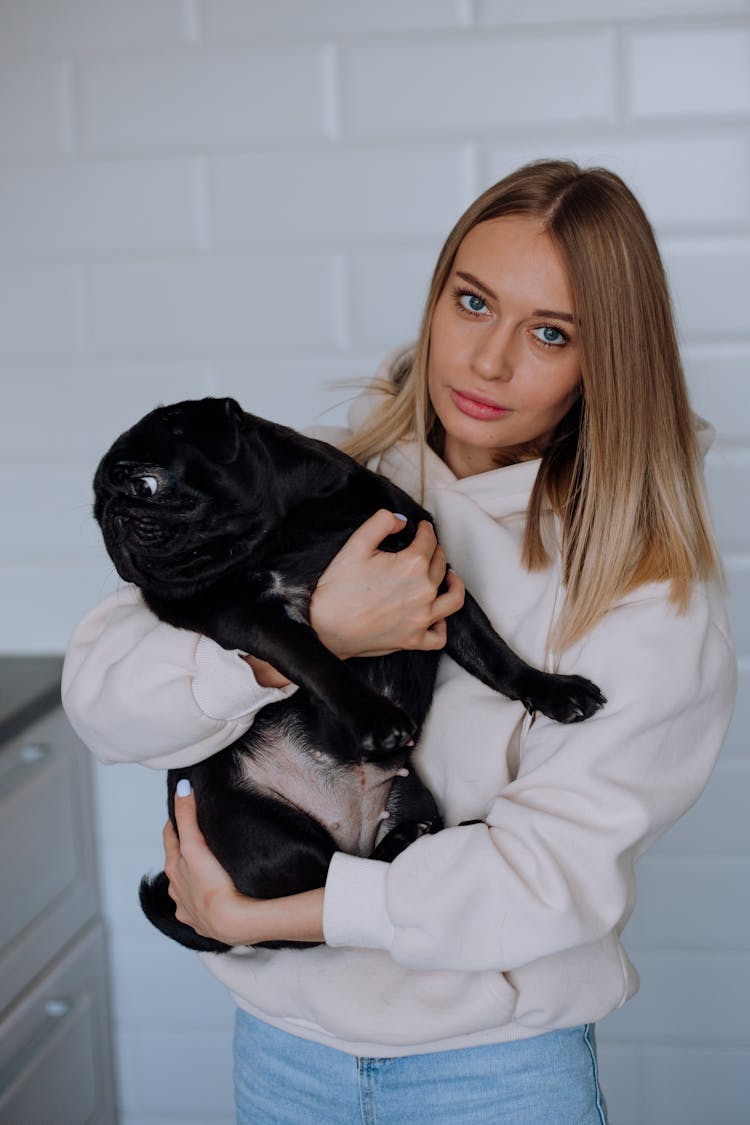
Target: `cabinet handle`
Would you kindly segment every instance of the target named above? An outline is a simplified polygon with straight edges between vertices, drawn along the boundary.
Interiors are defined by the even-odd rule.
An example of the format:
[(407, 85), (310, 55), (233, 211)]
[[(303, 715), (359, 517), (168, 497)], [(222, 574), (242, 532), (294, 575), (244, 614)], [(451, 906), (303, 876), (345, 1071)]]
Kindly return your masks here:
[(24, 743), (19, 750), (19, 756), (24, 765), (33, 765), (48, 756), (49, 752), (49, 746), (43, 743)]
[(60, 998), (47, 1000), (38, 1008), (37, 1024), (31, 1031), (27, 1039), (0, 1070), (0, 1099), (6, 1092), (34, 1062), (50, 1042), (61, 1034), (68, 1034), (64, 1029), (66, 1023), (78, 1005), (75, 1001)]
[(51, 999), (45, 1003), (44, 1008), (45, 1014), (53, 1019), (58, 1020), (68, 1014), (71, 1009), (71, 1003), (63, 999)]
[(16, 747), (9, 755), (0, 774), (0, 799), (4, 799), (29, 782), (39, 770), (43, 770), (54, 760), (52, 748), (49, 744), (41, 742), (26, 742)]

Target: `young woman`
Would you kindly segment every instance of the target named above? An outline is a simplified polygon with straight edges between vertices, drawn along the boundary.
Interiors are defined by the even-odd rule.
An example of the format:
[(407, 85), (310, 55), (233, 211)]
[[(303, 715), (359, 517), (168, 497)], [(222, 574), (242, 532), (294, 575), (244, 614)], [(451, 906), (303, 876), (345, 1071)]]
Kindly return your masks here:
[[(595, 717), (573, 728), (534, 718), (443, 659), (434, 702), (414, 759), (441, 806), (448, 828), (414, 843), (391, 865), (338, 853), (324, 888), (270, 902), (242, 898), (204, 845), (190, 794), (176, 800), (179, 836), (165, 828), (166, 868), (180, 919), (239, 948), (203, 959), (237, 999), (236, 1084), (240, 1120), (291, 1122), (603, 1122), (591, 1026), (634, 994), (638, 980), (619, 939), (635, 900), (633, 862), (699, 797), (720, 747), (734, 700), (735, 668), (722, 600), (720, 570), (699, 478), (702, 429), (689, 410), (664, 275), (651, 227), (619, 177), (559, 161), (524, 167), (484, 193), (457, 223), (438, 258), (417, 346), (400, 354), (351, 410), (351, 431), (325, 435), (423, 499), (436, 517), (441, 547), (426, 523), (409, 549), (391, 556), (376, 549), (399, 520), (381, 511), (360, 528), (323, 575), (311, 601), (311, 622), (327, 646), (343, 658), (397, 649), (443, 647), (446, 618), (461, 605), (464, 580), (505, 638), (531, 663), (595, 679), (609, 702)], [(67, 657), (63, 695), (69, 716), (85, 741), (104, 761), (139, 759), (156, 768), (190, 764), (227, 745), (248, 727), (259, 707), (296, 689), (265, 663), (157, 622), (130, 588), (109, 599), (80, 624)], [(324, 943), (305, 950), (247, 949), (257, 941), (282, 938)], [(448, 592), (436, 593), (450, 558)]]

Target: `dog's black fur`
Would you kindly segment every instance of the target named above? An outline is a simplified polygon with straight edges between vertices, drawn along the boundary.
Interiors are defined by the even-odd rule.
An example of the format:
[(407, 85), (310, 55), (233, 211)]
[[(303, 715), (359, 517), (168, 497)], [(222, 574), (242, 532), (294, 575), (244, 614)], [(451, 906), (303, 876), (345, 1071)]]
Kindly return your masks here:
[[(412, 541), (420, 520), (431, 518), (409, 495), (331, 446), (246, 413), (231, 399), (203, 399), (155, 409), (116, 441), (96, 472), (94, 512), (119, 575), (140, 587), (147, 604), (162, 621), (206, 635), (226, 648), (250, 652), (270, 662), (300, 688), (288, 698), (261, 709), (249, 731), (227, 749), (190, 768), (168, 771), (168, 808), (174, 824), (174, 791), (179, 778), (188, 776), (196, 795), (199, 825), (210, 847), (242, 893), (263, 899), (323, 886), (332, 854), (340, 849), (389, 861), (420, 834), (437, 831), (442, 825), (434, 799), (408, 764), (410, 746), (418, 737), (430, 703), (439, 653), (408, 651), (342, 662), (322, 645), (309, 623), (308, 606), (319, 576), (356, 528), (380, 508), (407, 515), (405, 527), (381, 543), (382, 551), (398, 552)], [(448, 617), (447, 653), (469, 672), (499, 692), (564, 723), (585, 719), (605, 703), (602, 694), (588, 679), (538, 672), (518, 658), (496, 633), (469, 593), (462, 610)], [(164, 872), (141, 883), (141, 902), (146, 915), (164, 933), (192, 949), (221, 952), (229, 948), (176, 921)]]

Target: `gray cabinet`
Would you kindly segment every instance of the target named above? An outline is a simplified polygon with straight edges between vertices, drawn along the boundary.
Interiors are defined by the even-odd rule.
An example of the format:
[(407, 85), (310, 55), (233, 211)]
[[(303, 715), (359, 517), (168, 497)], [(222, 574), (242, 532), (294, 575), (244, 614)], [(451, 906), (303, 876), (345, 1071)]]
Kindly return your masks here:
[(94, 849), (89, 756), (69, 726), (59, 704), (59, 661), (40, 658), (1, 658), (0, 663), (0, 1125), (114, 1125), (114, 1092), (105, 943), (99, 908)]

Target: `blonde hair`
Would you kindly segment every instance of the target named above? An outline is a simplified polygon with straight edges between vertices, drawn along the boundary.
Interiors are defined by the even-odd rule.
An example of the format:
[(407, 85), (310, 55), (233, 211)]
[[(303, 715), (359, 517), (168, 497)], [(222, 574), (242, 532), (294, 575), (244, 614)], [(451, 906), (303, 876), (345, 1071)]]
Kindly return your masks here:
[(542, 537), (541, 514), (546, 500), (562, 522), (561, 554), (566, 598), (551, 641), (559, 652), (590, 629), (615, 601), (648, 581), (669, 581), (673, 603), (684, 612), (695, 582), (722, 573), (704, 499), (699, 452), (677, 342), (668, 287), (653, 230), (635, 197), (619, 177), (603, 168), (582, 169), (569, 161), (542, 161), (524, 166), (484, 192), (459, 219), (443, 246), (433, 274), (416, 347), (398, 356), (381, 388), (386, 394), (380, 408), (347, 445), (347, 452), (363, 462), (402, 439), (412, 439), (441, 453), (444, 434), (429, 399), (427, 378), (432, 317), (463, 239), (477, 224), (511, 214), (537, 218), (556, 245), (566, 266), (578, 328), (582, 393), (544, 450), (529, 446), (507, 451), (497, 464), (539, 455), (541, 462), (529, 504), (522, 561), (530, 571), (550, 564)]

